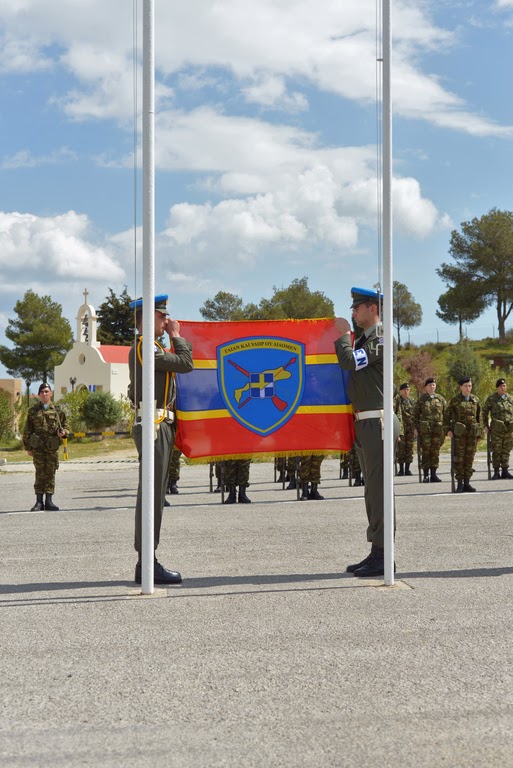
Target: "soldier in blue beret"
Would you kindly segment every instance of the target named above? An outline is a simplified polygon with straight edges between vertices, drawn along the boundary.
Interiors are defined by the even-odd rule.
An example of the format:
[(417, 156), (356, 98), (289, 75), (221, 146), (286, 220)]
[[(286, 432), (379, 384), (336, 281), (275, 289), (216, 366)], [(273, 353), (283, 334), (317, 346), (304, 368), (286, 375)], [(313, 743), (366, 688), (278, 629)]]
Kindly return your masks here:
[[(156, 437), (154, 445), (154, 550), (158, 548), (171, 452), (173, 448), (176, 431), (176, 425), (174, 408), (176, 395), (175, 373), (187, 373), (193, 370), (192, 345), (180, 336), (180, 324), (168, 316), (167, 309), (168, 295), (159, 295), (155, 297), (154, 317), (155, 330), (154, 359), (148, 362), (155, 367), (155, 391), (156, 413), (154, 418), (156, 431)], [(142, 358), (142, 338), (143, 304), (142, 299), (137, 299), (130, 304), (136, 315), (137, 338), (129, 353), (129, 368), (130, 380), (128, 392), (129, 398), (135, 409), (133, 436), (139, 455), (139, 480), (135, 516), (135, 548), (139, 556), (135, 571), (135, 582), (141, 583), (142, 480), (141, 475), (142, 429), (142, 368), (146, 363)], [(168, 571), (155, 557), (154, 572), (154, 584), (179, 584), (183, 579), (178, 571)], [(158, 341), (164, 334), (168, 333), (174, 352), (167, 351)]]
[[(348, 395), (352, 403), (355, 416), (355, 445), (365, 483), (365, 502), (368, 521), (367, 539), (371, 544), (371, 553), (360, 562), (347, 566), (347, 571), (359, 577), (384, 575), (384, 533), (383, 450), (382, 427), (384, 411), (383, 390), (383, 339), (378, 336), (380, 328), (380, 311), (383, 295), (376, 291), (356, 287), (351, 289), (352, 299), (351, 309), (354, 323), (364, 331), (353, 347), (351, 340), (351, 326), (345, 318), (336, 318), (336, 326), (342, 336), (334, 343), (340, 367), (349, 371)], [(399, 420), (394, 413), (394, 437), (396, 442), (399, 435)], [(396, 345), (394, 341), (394, 361), (396, 358)]]

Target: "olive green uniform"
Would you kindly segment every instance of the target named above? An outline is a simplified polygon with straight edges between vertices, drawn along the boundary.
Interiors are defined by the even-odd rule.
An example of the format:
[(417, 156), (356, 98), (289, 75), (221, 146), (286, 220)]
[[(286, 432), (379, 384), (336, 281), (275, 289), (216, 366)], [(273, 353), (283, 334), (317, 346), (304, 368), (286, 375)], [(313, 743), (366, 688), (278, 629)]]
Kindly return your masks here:
[(482, 417), (484, 426), (490, 427), (490, 443), (492, 454), (492, 465), (497, 472), (501, 467), (505, 470), (508, 470), (510, 454), (513, 446), (513, 397), (508, 394), (500, 395), (496, 392), (487, 397), (482, 409)]
[(23, 436), (24, 450), (31, 451), (35, 470), (35, 481), (34, 488), (36, 495), (45, 494), (53, 495), (55, 488), (55, 473), (59, 466), (58, 449), (61, 441), (57, 433), (59, 429), (67, 430), (67, 418), (65, 413), (51, 401), (46, 410), (41, 402), (29, 408)]
[[(379, 341), (376, 331), (376, 326), (372, 326), (358, 341), (353, 352), (349, 334), (344, 335), (335, 341), (335, 348), (340, 367), (350, 372), (348, 386), (348, 396), (355, 411), (383, 410), (383, 346)], [(379, 417), (355, 421), (355, 445), (365, 482), (365, 503), (368, 521), (367, 540), (382, 549), (384, 545), (384, 484), (383, 480), (384, 468), (382, 429), (382, 421)], [(399, 434), (399, 421), (394, 413), (394, 437), (396, 441)], [(395, 340), (393, 354), (395, 360), (397, 356)]]
[(436, 393), (432, 395), (425, 393), (418, 398), (413, 410), (413, 423), (420, 436), (421, 466), (425, 473), (431, 469), (435, 470), (438, 468), (440, 451), (444, 441), (447, 430), (444, 430), (444, 421), (447, 408), (447, 404), (444, 398)]
[[(157, 433), (154, 445), (154, 550), (158, 548), (170, 459), (175, 437), (175, 422), (171, 418), (176, 396), (176, 384), (172, 373), (187, 373), (193, 370), (192, 345), (180, 337), (172, 338), (174, 352), (168, 352), (155, 345), (154, 365), (155, 369), (155, 397), (157, 409), (167, 409), (167, 416), (156, 426)], [(133, 436), (139, 456), (139, 479), (135, 515), (135, 534), (134, 545), (137, 552), (141, 554), (142, 502), (142, 426), (139, 411), (139, 404), (142, 398), (142, 368), (137, 350), (141, 338), (140, 334), (129, 352), (129, 362), (130, 382), (128, 392), (129, 398), (137, 410), (133, 430)]]
[(470, 394), (467, 400), (460, 392), (451, 399), (446, 410), (445, 425), (445, 432), (452, 431), (453, 439), (454, 476), (458, 482), (469, 480), (473, 473), (473, 464), (478, 440), (482, 433), (481, 419), (481, 410), (478, 398), (474, 395)]

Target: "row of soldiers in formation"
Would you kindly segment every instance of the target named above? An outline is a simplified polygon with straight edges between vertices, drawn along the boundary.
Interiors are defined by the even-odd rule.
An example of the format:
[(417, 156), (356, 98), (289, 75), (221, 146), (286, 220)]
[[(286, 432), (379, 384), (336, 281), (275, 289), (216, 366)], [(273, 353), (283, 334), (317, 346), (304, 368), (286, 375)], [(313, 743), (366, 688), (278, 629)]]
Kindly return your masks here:
[[(457, 492), (472, 492), (476, 490), (470, 485), (477, 443), (484, 433), (489, 433), (489, 446), (493, 468), (492, 480), (513, 478), (509, 470), (509, 460), (513, 442), (513, 397), (507, 393), (507, 385), (504, 377), (497, 380), (496, 391), (487, 398), (483, 406), (472, 392), (471, 377), (463, 377), (459, 382), (460, 391), (448, 402), (436, 392), (436, 379), (430, 376), (425, 382), (424, 391), (417, 400), (410, 397), (410, 384), (402, 383), (394, 399), (394, 410), (400, 421), (400, 438), (396, 452), (397, 476), (410, 476), (415, 443), (417, 441), (424, 483), (441, 481), (437, 474), (440, 452), (447, 434), (453, 439), (452, 460)], [(323, 500), (318, 488), (321, 481), (322, 455), (302, 456), (299, 463), (296, 457), (277, 458), (278, 482), (288, 482), (287, 490), (295, 490), (299, 484), (300, 500)], [(223, 477), (220, 464), (216, 464), (217, 492), (221, 491), (223, 482), (229, 493), (224, 503), (250, 503), (246, 490), (249, 485), (250, 459), (223, 461)], [(351, 477), (354, 486), (363, 486), (364, 481), (354, 445), (352, 450), (341, 455), (341, 478)], [(180, 450), (174, 449), (171, 457), (168, 492), (176, 494), (180, 470)]]

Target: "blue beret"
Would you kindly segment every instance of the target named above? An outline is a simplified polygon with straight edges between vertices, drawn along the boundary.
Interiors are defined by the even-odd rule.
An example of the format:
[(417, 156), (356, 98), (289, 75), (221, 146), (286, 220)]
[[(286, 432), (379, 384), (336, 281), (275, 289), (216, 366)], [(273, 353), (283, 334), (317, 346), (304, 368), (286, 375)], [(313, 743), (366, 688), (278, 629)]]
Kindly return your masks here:
[[(155, 295), (155, 310), (163, 313), (167, 313), (167, 306), (168, 294), (163, 294), (161, 295)], [(143, 303), (142, 297), (130, 302), (130, 309), (142, 309)]]
[(378, 302), (379, 301), (383, 302), (383, 294), (381, 294), (376, 290), (371, 290), (355, 287), (351, 287), (352, 303), (351, 308), (370, 301)]

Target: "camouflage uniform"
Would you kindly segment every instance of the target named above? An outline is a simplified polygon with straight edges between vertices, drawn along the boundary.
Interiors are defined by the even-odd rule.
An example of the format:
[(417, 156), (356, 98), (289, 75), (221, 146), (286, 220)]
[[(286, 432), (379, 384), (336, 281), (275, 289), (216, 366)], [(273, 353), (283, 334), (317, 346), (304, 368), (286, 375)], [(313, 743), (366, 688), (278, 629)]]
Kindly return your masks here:
[[(177, 482), (180, 478), (180, 460), (182, 453), (179, 449), (174, 447), (170, 456), (167, 485), (167, 492), (174, 495), (179, 493)], [(169, 501), (165, 504), (169, 506)]]
[(468, 400), (460, 393), (451, 399), (446, 410), (445, 423), (445, 434), (450, 430), (453, 434), (453, 441), (454, 469), (455, 477), (459, 484), (468, 482), (473, 473), (473, 463), (478, 440), (482, 433), (482, 429), (480, 421), (481, 411), (479, 400), (475, 395), (470, 394)]
[(404, 398), (400, 395), (400, 409), (402, 420), (402, 429), (400, 433), (400, 441), (397, 446), (397, 450), (396, 454), (399, 464), (406, 464), (408, 474), (409, 472), (409, 466), (413, 460), (413, 451), (415, 439), (415, 425), (413, 415), (414, 415), (415, 401), (411, 398)]
[(482, 409), (483, 425), (490, 428), (490, 439), (493, 468), (497, 474), (502, 466), (504, 476), (507, 477), (510, 453), (513, 446), (513, 397), (507, 393), (502, 396), (495, 392), (486, 399)]
[(224, 503), (235, 503), (236, 499), (236, 486), (239, 486), (239, 494), (238, 499), (239, 503), (249, 503), (250, 499), (247, 496), (245, 491), (249, 484), (249, 475), (251, 459), (238, 459), (236, 460), (226, 460), (224, 463), (224, 484), (228, 486), (229, 494)]
[(447, 408), (447, 404), (444, 398), (438, 394), (430, 395), (426, 393), (420, 396), (415, 404), (413, 411), (413, 423), (420, 436), (421, 461), (425, 480), (430, 470), (432, 475), (436, 475), (436, 470), (439, 465), (439, 454), (445, 438), (446, 430), (444, 432), (444, 420)]
[(67, 418), (65, 413), (52, 402), (48, 406), (46, 410), (41, 402), (29, 409), (23, 437), (24, 450), (31, 451), (35, 470), (35, 481), (34, 488), (36, 495), (47, 494), (53, 495), (55, 488), (55, 473), (59, 466), (58, 450), (60, 443), (60, 439), (57, 434), (59, 428), (67, 431)]
[(317, 487), (321, 480), (321, 475), (320, 468), (324, 457), (319, 455), (309, 455), (305, 456), (301, 456), (299, 474), (299, 479), (302, 489), (302, 494), (299, 500), (321, 500), (324, 498), (317, 492)]

